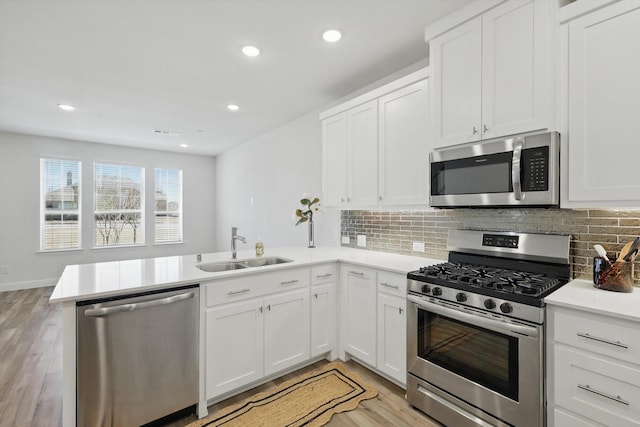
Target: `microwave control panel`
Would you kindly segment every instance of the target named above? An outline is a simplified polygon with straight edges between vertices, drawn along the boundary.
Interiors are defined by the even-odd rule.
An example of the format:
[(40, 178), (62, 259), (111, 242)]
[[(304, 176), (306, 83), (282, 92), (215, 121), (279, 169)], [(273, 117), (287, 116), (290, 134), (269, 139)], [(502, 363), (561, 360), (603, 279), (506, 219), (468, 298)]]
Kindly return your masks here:
[(522, 180), (522, 191), (548, 191), (549, 187), (548, 177), (549, 173), (549, 149), (548, 145), (543, 147), (539, 147), (522, 150), (522, 169), (523, 173)]

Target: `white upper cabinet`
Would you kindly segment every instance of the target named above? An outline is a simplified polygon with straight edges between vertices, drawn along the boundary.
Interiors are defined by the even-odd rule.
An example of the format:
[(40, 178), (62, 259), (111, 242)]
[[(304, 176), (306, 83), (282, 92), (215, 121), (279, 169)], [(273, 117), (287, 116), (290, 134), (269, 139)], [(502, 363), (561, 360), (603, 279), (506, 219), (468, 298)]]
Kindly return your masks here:
[(552, 35), (550, 19), (554, 2), (546, 0), (509, 0), (478, 16), (461, 24), (429, 41), (432, 73), (433, 94), (431, 108), (432, 114), (433, 146), (437, 148), (520, 133), (551, 128), (553, 113), (553, 69), (550, 62), (554, 52), (551, 48)]
[(347, 116), (345, 112), (326, 119), (322, 121), (323, 147), (323, 188), (324, 198), (323, 203), (328, 206), (341, 206), (346, 205), (347, 193)]
[(428, 158), (430, 147), (428, 140), (428, 69), (423, 69), (408, 75), (329, 110), (321, 114), (323, 134), (323, 188), (325, 205), (346, 208), (413, 205), (426, 205), (428, 201)]
[(428, 123), (427, 105), (428, 97), (428, 80), (423, 80), (379, 98), (378, 102), (379, 114), (379, 194), (380, 204), (385, 206), (414, 205), (427, 205), (429, 193), (429, 166), (428, 159), (430, 148), (427, 135)]
[(347, 112), (348, 145), (348, 156), (347, 181), (348, 185), (347, 202), (350, 206), (356, 207), (376, 205), (378, 197), (377, 170), (378, 158), (377, 154), (378, 142), (378, 106), (375, 100), (352, 109)]
[(567, 208), (602, 207), (640, 207), (640, 180), (633, 178), (640, 158), (640, 140), (637, 127), (640, 108), (640, 2), (636, 0), (615, 2), (569, 21), (562, 28), (562, 45), (565, 55), (562, 70), (562, 83), (568, 96), (563, 105), (562, 115), (565, 122), (562, 173), (562, 197), (561, 206)]

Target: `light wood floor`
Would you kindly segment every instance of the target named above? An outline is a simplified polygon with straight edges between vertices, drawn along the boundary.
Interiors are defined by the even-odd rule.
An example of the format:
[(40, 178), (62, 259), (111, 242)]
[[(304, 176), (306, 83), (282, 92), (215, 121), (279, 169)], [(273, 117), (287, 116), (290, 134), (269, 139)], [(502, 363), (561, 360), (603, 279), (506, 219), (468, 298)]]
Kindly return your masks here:
[[(62, 427), (62, 316), (60, 304), (48, 304), (53, 287), (0, 293), (0, 427)], [(440, 427), (440, 425), (409, 406), (404, 399), (404, 390), (351, 360), (347, 366), (369, 384), (375, 385), (379, 391), (378, 397), (362, 402), (356, 410), (335, 415), (327, 426), (333, 427), (386, 426)], [(320, 368), (326, 362), (322, 361), (209, 407), (209, 413), (239, 402), (255, 393), (268, 390), (300, 373)], [(195, 420), (195, 415), (170, 423), (167, 427), (181, 427)]]

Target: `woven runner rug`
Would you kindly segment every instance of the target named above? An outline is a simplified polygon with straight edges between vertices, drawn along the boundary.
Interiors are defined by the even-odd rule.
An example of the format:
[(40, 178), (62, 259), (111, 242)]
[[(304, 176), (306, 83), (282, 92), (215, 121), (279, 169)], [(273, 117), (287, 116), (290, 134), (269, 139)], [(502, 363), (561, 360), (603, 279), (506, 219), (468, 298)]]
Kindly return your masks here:
[(348, 371), (341, 362), (333, 362), (317, 371), (305, 374), (281, 384), (276, 389), (254, 395), (241, 403), (224, 409), (207, 418), (191, 423), (186, 427), (261, 427), (296, 427), (300, 426), (315, 427), (326, 425), (334, 414), (355, 409), (362, 400), (370, 399), (378, 396), (378, 390), (364, 383), (356, 374)]

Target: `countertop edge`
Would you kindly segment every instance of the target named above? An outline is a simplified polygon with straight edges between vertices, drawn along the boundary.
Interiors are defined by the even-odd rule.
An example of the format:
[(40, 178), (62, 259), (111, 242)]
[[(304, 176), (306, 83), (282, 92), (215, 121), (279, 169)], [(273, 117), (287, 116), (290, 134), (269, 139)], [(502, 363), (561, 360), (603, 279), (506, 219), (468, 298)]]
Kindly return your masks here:
[[(294, 260), (288, 263), (212, 273), (204, 272), (196, 268), (195, 255), (160, 257), (66, 266), (49, 300), (50, 303), (62, 303), (72, 301), (83, 301), (172, 288), (192, 284), (199, 284), (256, 274), (289, 269), (310, 267), (321, 264), (343, 262), (395, 273), (405, 274), (422, 266), (444, 261), (430, 258), (349, 248), (336, 247), (314, 248), (288, 248), (271, 248), (266, 256), (282, 256)], [(118, 283), (103, 289), (95, 284), (100, 280), (106, 281), (102, 276), (114, 275), (127, 267), (141, 276), (131, 285)], [(174, 272), (175, 280), (159, 280), (149, 271), (160, 266), (169, 268), (168, 264), (180, 272)], [(202, 262), (212, 262), (228, 260), (228, 252), (202, 254)], [(249, 250), (238, 254), (239, 258), (255, 258)], [(145, 280), (155, 280), (155, 282), (145, 284)], [(122, 280), (119, 275), (113, 281)], [(148, 279), (144, 273), (154, 278)]]

